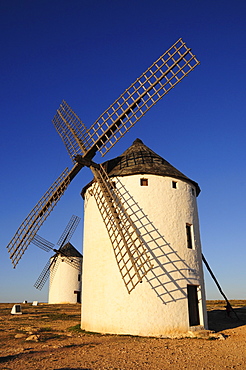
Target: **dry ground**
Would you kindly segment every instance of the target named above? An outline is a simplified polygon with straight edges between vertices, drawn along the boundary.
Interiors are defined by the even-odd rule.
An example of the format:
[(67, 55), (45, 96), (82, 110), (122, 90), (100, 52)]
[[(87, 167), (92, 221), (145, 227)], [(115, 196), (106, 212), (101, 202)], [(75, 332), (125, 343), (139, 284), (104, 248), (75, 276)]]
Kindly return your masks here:
[(208, 301), (209, 327), (218, 333), (218, 339), (188, 339), (167, 339), (95, 334), (79, 331), (80, 313), (80, 305), (54, 305), (42, 304), (35, 306), (28, 304), (22, 304), (22, 315), (10, 315), (13, 304), (0, 304), (0, 370), (22, 370), (26, 369), (41, 370), (50, 369), (54, 370), (97, 369), (180, 369), (246, 369), (246, 301), (230, 301), (238, 316), (239, 321), (233, 313), (231, 318), (226, 315), (224, 301)]

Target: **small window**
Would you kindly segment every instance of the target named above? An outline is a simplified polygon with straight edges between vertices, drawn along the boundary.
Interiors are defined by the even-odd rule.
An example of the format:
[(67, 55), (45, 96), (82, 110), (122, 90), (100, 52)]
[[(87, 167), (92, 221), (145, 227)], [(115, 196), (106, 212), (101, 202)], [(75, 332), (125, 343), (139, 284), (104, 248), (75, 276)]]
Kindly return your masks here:
[(172, 188), (177, 189), (177, 182), (176, 181), (172, 181)]
[(141, 179), (140, 180), (140, 185), (143, 186), (148, 186), (148, 179), (143, 178)]
[(186, 226), (187, 243), (187, 247), (190, 249), (194, 248), (193, 247), (192, 238), (192, 225), (187, 223)]
[(191, 188), (192, 195), (194, 196), (195, 194), (195, 192), (194, 188)]
[(78, 274), (78, 281), (81, 281), (81, 274)]

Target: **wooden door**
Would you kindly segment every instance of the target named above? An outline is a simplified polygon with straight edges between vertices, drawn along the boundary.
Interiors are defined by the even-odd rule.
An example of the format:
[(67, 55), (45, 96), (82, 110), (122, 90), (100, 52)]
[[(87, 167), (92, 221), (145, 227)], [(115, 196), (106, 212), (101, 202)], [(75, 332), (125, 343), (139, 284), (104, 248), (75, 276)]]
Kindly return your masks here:
[(198, 305), (198, 301), (197, 286), (195, 285), (187, 285), (188, 304), (189, 316), (189, 325), (192, 326), (200, 325), (199, 310)]

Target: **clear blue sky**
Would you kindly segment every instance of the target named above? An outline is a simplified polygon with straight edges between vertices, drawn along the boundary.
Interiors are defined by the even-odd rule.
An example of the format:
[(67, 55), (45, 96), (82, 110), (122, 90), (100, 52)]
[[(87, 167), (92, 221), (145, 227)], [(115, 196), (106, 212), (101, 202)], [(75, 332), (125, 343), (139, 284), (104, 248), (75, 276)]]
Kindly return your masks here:
[[(246, 105), (245, 101), (246, 85), (246, 2), (241, 0), (189, 0), (150, 0), (92, 0), (88, 1), (80, 0), (0, 0), (0, 34), (1, 56), (0, 61), (1, 145), (1, 223), (0, 302), (21, 302), (25, 300), (47, 301), (47, 286), (40, 293), (32, 286), (50, 255), (31, 244), (16, 268), (12, 269), (6, 246), (25, 217), (65, 167), (71, 168), (72, 164), (64, 146), (51, 121), (62, 99), (67, 101), (87, 126), (91, 125), (100, 114), (143, 72), (168, 48), (181, 36), (202, 63), (154, 107), (146, 115), (110, 152), (104, 159), (112, 158), (122, 153), (138, 136), (148, 146), (193, 180), (198, 182), (202, 190), (198, 198), (200, 224), (203, 252), (229, 299), (245, 298), (246, 222), (246, 202), (245, 198), (246, 182), (245, 164), (246, 158)], [(66, 193), (38, 233), (55, 244), (72, 214), (83, 216), (83, 202), (80, 196), (81, 189), (91, 178), (90, 170), (84, 169), (74, 180)], [(222, 297), (209, 276), (205, 272), (207, 299), (217, 299)], [(82, 221), (71, 241), (76, 248), (81, 251), (82, 241)]]

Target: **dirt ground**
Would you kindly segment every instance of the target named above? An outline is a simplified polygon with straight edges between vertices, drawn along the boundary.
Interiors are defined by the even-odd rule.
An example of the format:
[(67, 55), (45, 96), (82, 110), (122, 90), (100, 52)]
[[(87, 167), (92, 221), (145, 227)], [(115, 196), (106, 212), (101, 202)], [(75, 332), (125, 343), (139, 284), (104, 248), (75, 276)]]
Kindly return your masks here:
[(238, 319), (233, 312), (229, 318), (225, 312), (225, 301), (207, 301), (210, 330), (215, 331), (215, 337), (172, 339), (149, 338), (129, 336), (103, 335), (84, 332), (79, 329), (80, 315), (80, 305), (55, 305), (41, 304), (34, 306), (28, 303), (22, 305), (22, 315), (10, 315), (13, 304), (0, 304), (0, 370), (22, 370), (26, 369), (41, 370), (50, 369), (54, 370), (77, 369), (83, 370), (106, 369), (156, 369), (160, 370), (167, 369), (246, 369), (246, 301), (230, 301)]

